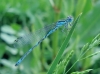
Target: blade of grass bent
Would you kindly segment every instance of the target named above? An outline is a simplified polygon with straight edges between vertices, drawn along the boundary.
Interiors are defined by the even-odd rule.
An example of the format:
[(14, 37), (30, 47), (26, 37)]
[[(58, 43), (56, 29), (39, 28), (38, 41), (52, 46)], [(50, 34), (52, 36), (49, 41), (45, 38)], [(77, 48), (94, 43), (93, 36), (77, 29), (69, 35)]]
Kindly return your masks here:
[(47, 74), (52, 74), (55, 68), (61, 57), (63, 53), (65, 48), (66, 48), (66, 46), (68, 43), (74, 30), (77, 23), (82, 13), (77, 17), (77, 18), (72, 26), (72, 27), (64, 41), (61, 47), (60, 48), (58, 53), (51, 65), (50, 69), (49, 69)]

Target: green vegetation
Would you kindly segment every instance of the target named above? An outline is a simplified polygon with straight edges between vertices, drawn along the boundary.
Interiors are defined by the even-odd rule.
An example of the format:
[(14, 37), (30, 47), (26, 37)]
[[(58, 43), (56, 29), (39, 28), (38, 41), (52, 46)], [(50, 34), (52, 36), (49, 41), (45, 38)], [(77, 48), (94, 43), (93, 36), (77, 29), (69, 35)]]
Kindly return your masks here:
[[(0, 3), (0, 74), (52, 74), (91, 74), (96, 74), (100, 73), (100, 45), (100, 14), (99, 16), (100, 10), (100, 0), (1, 0)], [(65, 18), (70, 15), (74, 17), (74, 22), (73, 20), (72, 26), (69, 26), (70, 30), (64, 30), (64, 32), (61, 31), (63, 27), (59, 29), (47, 38), (37, 47), (25, 58), (19, 66), (15, 66), (15, 63), (20, 59), (22, 55), (26, 52), (34, 45), (34, 41), (30, 44), (25, 45), (22, 47), (18, 48), (14, 48), (13, 46), (14, 40), (21, 36), (21, 35), (25, 35), (30, 33), (34, 33), (36, 31), (57, 21)], [(42, 32), (40, 34), (36, 34), (37, 38), (41, 36)], [(80, 13), (82, 13), (81, 17), (80, 18)]]

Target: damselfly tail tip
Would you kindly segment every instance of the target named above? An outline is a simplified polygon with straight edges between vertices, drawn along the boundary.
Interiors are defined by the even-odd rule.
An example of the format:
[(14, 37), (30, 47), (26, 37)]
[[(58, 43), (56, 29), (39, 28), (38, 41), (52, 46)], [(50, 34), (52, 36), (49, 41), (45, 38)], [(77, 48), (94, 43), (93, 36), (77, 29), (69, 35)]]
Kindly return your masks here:
[(15, 65), (16, 66), (18, 66), (17, 62)]
[(17, 64), (14, 65), (17, 66)]

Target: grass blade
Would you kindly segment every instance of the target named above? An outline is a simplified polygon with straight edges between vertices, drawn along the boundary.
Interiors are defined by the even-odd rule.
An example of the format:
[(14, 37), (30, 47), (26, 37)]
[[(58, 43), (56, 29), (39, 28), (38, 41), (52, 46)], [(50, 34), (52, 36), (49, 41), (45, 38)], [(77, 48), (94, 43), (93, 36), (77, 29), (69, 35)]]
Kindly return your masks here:
[(59, 51), (56, 57), (51, 65), (50, 69), (49, 69), (47, 74), (52, 74), (55, 68), (61, 57), (63, 53), (65, 48), (66, 48), (66, 46), (68, 43), (74, 30), (77, 23), (82, 13), (77, 17), (77, 18), (74, 23), (72, 27), (64, 41), (60, 49), (59, 50)]
[(80, 72), (76, 71), (78, 72), (73, 72), (70, 74), (86, 74), (93, 70), (94, 69), (90, 69), (86, 70)]

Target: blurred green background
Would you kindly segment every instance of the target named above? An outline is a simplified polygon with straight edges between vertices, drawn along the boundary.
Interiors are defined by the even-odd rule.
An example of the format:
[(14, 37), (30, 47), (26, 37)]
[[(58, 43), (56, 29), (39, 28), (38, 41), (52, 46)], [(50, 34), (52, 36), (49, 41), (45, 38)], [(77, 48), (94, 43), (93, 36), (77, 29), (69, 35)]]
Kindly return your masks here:
[[(70, 61), (68, 65), (68, 68), (77, 60), (79, 56), (80, 50), (83, 46), (84, 45), (92, 40), (96, 35), (100, 33), (100, 0), (0, 0), (0, 74), (46, 74), (57, 53), (63, 42), (66, 35), (64, 34), (66, 33), (61, 33), (61, 30), (58, 30), (43, 41), (44, 42), (37, 47), (36, 46), (35, 50), (30, 53), (18, 67), (15, 67), (15, 64), (22, 55), (29, 49), (32, 44), (28, 46), (21, 48), (15, 48), (12, 46), (14, 42), (15, 39), (21, 35), (32, 33), (37, 30), (43, 28), (43, 27), (53, 23), (61, 19), (63, 19), (70, 15), (74, 17), (74, 21), (78, 15), (82, 12), (82, 15), (76, 27), (74, 32), (66, 49), (65, 50), (66, 55), (69, 51), (69, 50), (74, 49), (74, 55)], [(78, 62), (69, 72), (69, 74), (72, 72), (77, 71), (82, 71), (90, 68), (95, 70), (89, 73), (92, 74), (100, 74), (100, 54), (99, 54), (92, 57)], [(96, 52), (100, 50), (100, 44), (92, 49), (87, 53), (84, 55), (86, 56), (94, 52)]]

